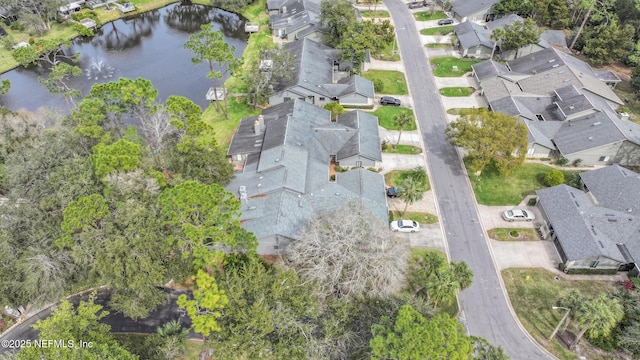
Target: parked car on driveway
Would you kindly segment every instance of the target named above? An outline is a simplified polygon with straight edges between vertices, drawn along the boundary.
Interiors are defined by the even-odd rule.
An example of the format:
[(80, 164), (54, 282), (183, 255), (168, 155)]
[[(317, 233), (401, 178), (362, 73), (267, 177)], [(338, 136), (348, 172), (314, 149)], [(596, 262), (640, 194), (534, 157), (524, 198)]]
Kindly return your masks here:
[(503, 219), (510, 222), (517, 221), (531, 221), (535, 220), (535, 215), (531, 211), (519, 209), (508, 210), (504, 211), (502, 215)]
[(442, 19), (437, 22), (437, 25), (450, 25), (454, 23), (454, 20), (450, 18), (446, 19)]
[(416, 222), (411, 220), (397, 220), (399, 221), (395, 221), (391, 222), (390, 227), (392, 231), (397, 232), (408, 232), (413, 233), (419, 231), (420, 231), (420, 227), (419, 223)]
[(397, 197), (398, 195), (399, 190), (398, 187), (389, 187), (388, 189), (387, 187), (386, 193), (388, 197), (393, 198)]
[(424, 6), (425, 6), (424, 2), (412, 2), (408, 4), (408, 8), (411, 9), (420, 8)]
[(399, 106), (402, 104), (401, 103), (400, 99), (388, 96), (382, 96), (380, 100), (380, 104), (383, 105)]

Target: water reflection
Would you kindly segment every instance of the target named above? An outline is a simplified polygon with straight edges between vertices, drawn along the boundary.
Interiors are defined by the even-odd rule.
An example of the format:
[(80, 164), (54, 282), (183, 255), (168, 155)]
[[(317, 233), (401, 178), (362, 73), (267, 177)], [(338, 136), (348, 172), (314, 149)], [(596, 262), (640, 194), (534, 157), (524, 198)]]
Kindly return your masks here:
[[(226, 42), (236, 47), (236, 56), (240, 56), (246, 45), (246, 36), (244, 32), (244, 19), (235, 14), (202, 5), (187, 5), (173, 4), (164, 8), (126, 19), (122, 19), (105, 25), (93, 38), (79, 38), (74, 41), (72, 47), (63, 51), (68, 55), (79, 51), (82, 55), (79, 65), (83, 70), (84, 74), (69, 81), (70, 86), (87, 94), (93, 84), (111, 81), (121, 77), (135, 78), (140, 77), (151, 80), (154, 86), (159, 92), (159, 97), (162, 101), (172, 94), (188, 97), (203, 108), (207, 105), (205, 95), (211, 83), (206, 76), (208, 69), (206, 64), (194, 66), (191, 61), (193, 54), (183, 46), (190, 34), (199, 30), (202, 24), (212, 23), (213, 27), (223, 32)], [(27, 69), (19, 68), (2, 75), (3, 79), (9, 79), (12, 84), (10, 91), (7, 95), (0, 97), (0, 104), (15, 110), (22, 108), (32, 111), (42, 106), (58, 108), (66, 112), (66, 106), (61, 96), (53, 96), (37, 82), (38, 76), (45, 76), (46, 68), (31, 67)]]

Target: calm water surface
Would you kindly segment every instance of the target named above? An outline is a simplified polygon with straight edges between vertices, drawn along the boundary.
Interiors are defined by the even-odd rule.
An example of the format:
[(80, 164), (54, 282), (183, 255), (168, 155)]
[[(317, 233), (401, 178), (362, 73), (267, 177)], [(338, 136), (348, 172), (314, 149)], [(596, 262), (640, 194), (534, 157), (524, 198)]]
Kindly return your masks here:
[[(82, 56), (79, 66), (83, 69), (84, 74), (71, 80), (69, 85), (86, 95), (93, 84), (114, 81), (121, 77), (133, 78), (142, 77), (150, 80), (159, 93), (159, 100), (164, 100), (171, 95), (179, 95), (189, 98), (204, 109), (208, 103), (204, 97), (211, 84), (211, 80), (206, 77), (209, 66), (203, 63), (196, 66), (190, 61), (194, 54), (183, 47), (191, 33), (197, 32), (202, 24), (211, 23), (215, 29), (222, 31), (227, 42), (236, 47), (236, 56), (240, 57), (246, 45), (247, 38), (244, 29), (245, 19), (235, 14), (218, 9), (199, 5), (187, 5), (173, 4), (161, 9), (145, 13), (129, 19), (123, 19), (104, 25), (93, 38), (77, 38), (67, 53), (81, 52)], [(24, 109), (33, 111), (41, 107), (58, 108), (64, 112), (69, 112), (62, 96), (52, 96), (38, 81), (38, 77), (43, 75), (44, 69), (35, 67), (26, 69), (21, 67), (1, 75), (3, 79), (10, 79), (11, 89), (7, 95), (0, 97), (0, 104), (14, 110)]]

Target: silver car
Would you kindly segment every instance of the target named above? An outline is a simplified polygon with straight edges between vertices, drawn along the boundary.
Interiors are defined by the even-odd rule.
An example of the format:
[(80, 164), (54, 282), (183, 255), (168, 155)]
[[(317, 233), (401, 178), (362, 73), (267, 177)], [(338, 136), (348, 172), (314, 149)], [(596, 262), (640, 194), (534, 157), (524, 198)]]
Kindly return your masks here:
[(535, 220), (535, 215), (530, 211), (519, 209), (511, 209), (513, 210), (508, 210), (504, 211), (502, 215), (503, 219), (510, 222), (517, 221), (530, 221), (528, 222)]

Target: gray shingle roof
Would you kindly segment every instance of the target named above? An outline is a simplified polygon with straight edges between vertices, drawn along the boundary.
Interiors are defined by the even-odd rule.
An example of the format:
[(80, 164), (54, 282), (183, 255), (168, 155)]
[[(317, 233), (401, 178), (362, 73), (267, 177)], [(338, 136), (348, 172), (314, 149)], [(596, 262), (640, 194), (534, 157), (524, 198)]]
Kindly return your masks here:
[(481, 1), (477, 0), (456, 0), (451, 3), (452, 10), (456, 13), (462, 16), (468, 16), (479, 12), (483, 10), (491, 7), (495, 4), (499, 2), (499, 0), (485, 0)]
[(492, 21), (486, 23), (486, 27), (490, 30), (493, 31), (494, 29), (503, 27), (506, 25), (511, 25), (517, 21), (524, 21), (524, 18), (521, 17), (516, 14), (509, 14), (508, 16), (500, 18), (496, 20)]
[(463, 49), (468, 49), (480, 45), (484, 46), (490, 49), (494, 46), (494, 41), (490, 39), (492, 32), (475, 23), (468, 21), (464, 21), (454, 27), (454, 31)]
[(261, 151), (255, 153), (254, 146), (256, 137), (253, 130), (254, 117), (242, 119), (238, 131), (233, 137), (229, 153), (238, 154), (245, 148), (254, 152), (248, 157), (243, 172), (238, 174), (226, 188), (237, 195), (240, 186), (245, 186), (248, 199), (242, 203), (242, 224), (248, 230), (254, 232), (259, 239), (276, 234), (294, 239), (314, 213), (337, 208), (348, 200), (358, 200), (367, 207), (382, 221), (387, 222), (388, 218), (383, 176), (364, 169), (356, 169), (337, 174), (335, 183), (329, 180), (330, 155), (358, 155), (376, 160), (381, 160), (380, 145), (376, 116), (360, 111), (349, 112), (338, 117), (337, 122), (331, 122), (330, 112), (301, 100), (293, 100), (263, 110), (265, 128)]
[(625, 212), (631, 209), (629, 213), (639, 217), (640, 213), (640, 174), (639, 174), (615, 164), (603, 168), (586, 172), (579, 174), (582, 180), (589, 190), (595, 197), (600, 205), (607, 208)]
[(553, 139), (559, 151), (566, 156), (574, 153), (625, 140), (624, 136), (605, 113), (599, 111), (598, 113), (574, 120), (562, 122), (562, 126)]
[(582, 173), (580, 175), (591, 196), (580, 190), (563, 185), (536, 191), (543, 209), (547, 215), (569, 260), (578, 260), (603, 255), (621, 262), (635, 262), (640, 260), (640, 217), (638, 213), (640, 201), (640, 175), (617, 165), (613, 165), (603, 168)]
[(291, 33), (308, 25), (318, 25), (320, 14), (320, 0), (291, 0), (284, 3), (279, 3), (274, 1), (270, 4), (268, 4), (268, 8), (273, 10), (277, 8), (282, 9), (286, 8), (286, 12), (270, 15), (270, 24), (271, 28), (276, 29), (284, 28), (286, 33)]
[(498, 75), (505, 74), (509, 73), (509, 69), (505, 66), (495, 61), (491, 60), (486, 60), (479, 63), (472, 65), (473, 70), (475, 75), (480, 81), (498, 76)]

